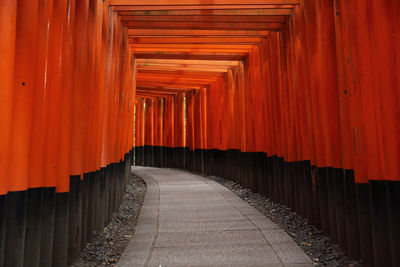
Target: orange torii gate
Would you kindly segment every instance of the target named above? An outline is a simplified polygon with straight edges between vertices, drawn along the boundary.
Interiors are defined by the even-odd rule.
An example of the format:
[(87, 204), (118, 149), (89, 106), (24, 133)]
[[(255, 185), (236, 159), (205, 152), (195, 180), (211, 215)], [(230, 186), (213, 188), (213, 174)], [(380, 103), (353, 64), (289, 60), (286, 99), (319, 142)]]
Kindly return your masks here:
[(0, 5), (0, 78), (2, 82), (0, 93), (0, 266), (65, 266), (78, 256), (82, 247), (92, 240), (93, 230), (101, 231), (120, 202), (133, 156), (137, 165), (180, 168), (200, 173), (225, 177), (287, 206), (308, 219), (355, 259), (362, 258), (365, 266), (400, 266), (400, 232), (396, 226), (400, 223), (400, 186), (399, 53), (399, 0), (331, 0), (81, 0), (5, 0)]

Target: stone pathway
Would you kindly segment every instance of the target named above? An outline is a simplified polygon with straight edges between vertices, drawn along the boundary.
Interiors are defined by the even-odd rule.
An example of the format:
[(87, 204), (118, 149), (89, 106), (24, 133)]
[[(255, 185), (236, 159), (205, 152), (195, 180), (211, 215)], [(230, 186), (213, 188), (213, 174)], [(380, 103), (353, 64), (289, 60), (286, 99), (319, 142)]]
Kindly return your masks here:
[(166, 169), (143, 167), (133, 167), (133, 172), (144, 179), (147, 185), (147, 191), (135, 234), (120, 260), (117, 266), (269, 266), (301, 267), (312, 266), (311, 260), (292, 240), (284, 231), (238, 197), (228, 189), (214, 181), (182, 171)]

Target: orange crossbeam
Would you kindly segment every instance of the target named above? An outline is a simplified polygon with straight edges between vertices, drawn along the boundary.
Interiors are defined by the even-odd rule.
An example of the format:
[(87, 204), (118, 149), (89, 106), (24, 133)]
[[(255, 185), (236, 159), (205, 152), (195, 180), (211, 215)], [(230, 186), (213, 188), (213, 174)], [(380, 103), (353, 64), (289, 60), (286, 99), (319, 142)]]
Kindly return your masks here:
[(239, 61), (221, 61), (201, 60), (183, 60), (173, 59), (169, 60), (157, 59), (138, 59), (135, 61), (139, 64), (147, 65), (148, 64), (173, 64), (188, 65), (205, 66), (203, 65), (212, 66), (237, 66), (241, 65)]
[(235, 10), (233, 11), (239, 14), (241, 11), (264, 10), (272, 10), (283, 9), (292, 10), (295, 5), (271, 5), (267, 4), (253, 5), (229, 5), (231, 4), (223, 5), (213, 5), (159, 5), (155, 6), (147, 5), (134, 6), (130, 5), (112, 6), (113, 11), (129, 11), (134, 13), (130, 14), (136, 14), (135, 12), (146, 12), (139, 14), (150, 15), (166, 15), (170, 14), (169, 12), (178, 10), (185, 11), (195, 12), (196, 11), (203, 12), (203, 14), (208, 14), (207, 11), (220, 10)]
[(159, 53), (155, 52), (151, 53), (145, 52), (136, 52), (134, 57), (141, 59), (174, 59), (197, 60), (212, 60), (229, 61), (227, 60), (236, 61), (241, 60), (249, 54), (247, 53), (209, 53), (203, 53), (183, 52), (179, 53), (175, 52), (165, 52)]
[(170, 30), (164, 29), (166, 30), (156, 29), (128, 29), (128, 35), (131, 36), (139, 36), (137, 37), (144, 36), (191, 36), (189, 37), (197, 36), (201, 37), (212, 36), (232, 36), (255, 37), (264, 37), (269, 35), (269, 31), (265, 30), (253, 31), (255, 30), (236, 30), (238, 31), (232, 30)]
[(130, 44), (213, 44), (217, 43), (226, 44), (256, 44), (261, 42), (263, 38), (241, 37), (226, 37), (218, 38), (220, 37), (206, 38), (201, 37), (195, 38), (186, 37), (188, 38), (173, 37), (130, 37), (129, 40)]
[(169, 5), (173, 6), (178, 5), (189, 5), (187, 6), (194, 5), (227, 5), (225, 4), (234, 5), (257, 5), (262, 4), (267, 5), (286, 5), (290, 4), (292, 5), (296, 5), (300, 4), (300, 0), (146, 0), (148, 1), (140, 0), (110, 0), (109, 3), (111, 5), (121, 5), (144, 6), (152, 6)]
[(221, 6), (158, 6), (152, 7), (134, 6), (136, 7), (128, 6), (114, 6), (113, 9), (117, 11), (119, 15), (125, 16), (129, 15), (134, 16), (164, 16), (168, 15), (173, 16), (181, 16), (185, 15), (198, 16), (209, 16), (213, 15), (216, 16), (287, 16), (291, 15), (293, 6), (289, 5), (278, 5), (280, 6), (272, 5), (257, 5), (241, 6), (237, 5), (235, 6), (223, 5)]
[(237, 23), (284, 23), (288, 20), (288, 16), (235, 16), (227, 15), (229, 16), (210, 16), (206, 15), (198, 16), (189, 15), (189, 16), (184, 15), (176, 16), (165, 15), (165, 16), (144, 16), (121, 15), (120, 17), (123, 23), (128, 22), (186, 22), (184, 26), (191, 25), (187, 22), (207, 22), (211, 23), (214, 22)]
[(226, 30), (230, 31), (239, 30), (253, 31), (258, 30), (277, 30), (281, 29), (284, 25), (284, 23), (276, 23), (272, 22), (268, 23), (262, 22), (257, 23), (251, 22), (246, 23), (244, 22), (186, 22), (182, 23), (176, 22), (134, 22), (126, 21), (122, 24), (130, 29), (150, 29), (155, 30), (159, 29), (178, 30), (182, 29), (201, 30)]

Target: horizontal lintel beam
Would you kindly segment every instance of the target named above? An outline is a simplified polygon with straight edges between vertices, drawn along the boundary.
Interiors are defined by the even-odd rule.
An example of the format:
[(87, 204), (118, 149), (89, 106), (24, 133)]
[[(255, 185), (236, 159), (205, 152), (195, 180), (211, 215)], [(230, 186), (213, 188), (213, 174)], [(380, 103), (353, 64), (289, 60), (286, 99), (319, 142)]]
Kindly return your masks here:
[(119, 16), (123, 22), (215, 22), (248, 23), (269, 23), (275, 22), (282, 23), (286, 22), (288, 16), (238, 16), (234, 15), (224, 16), (212, 16), (208, 15), (200, 16), (170, 16), (150, 16), (142, 15), (144, 16), (127, 15)]
[[(189, 9), (182, 9), (168, 10), (168, 7), (164, 10), (145, 10), (140, 10), (139, 11), (140, 7), (133, 8), (131, 7), (127, 7), (126, 10), (121, 11), (117, 11), (119, 15), (124, 16), (124, 15), (135, 16), (189, 16), (187, 15), (196, 16), (288, 16), (292, 14), (292, 7), (286, 8), (261, 8), (257, 9), (256, 6), (248, 6), (252, 8), (242, 9), (237, 9), (236, 5), (232, 7), (235, 7), (229, 10), (227, 6), (223, 6), (224, 9), (218, 9), (219, 6), (211, 6), (211, 9), (195, 9), (197, 8)], [(115, 6), (114, 10), (118, 8)], [(187, 8), (187, 6), (184, 7)]]
[(296, 5), (300, 4), (300, 0), (109, 0), (109, 6), (118, 5), (145, 6), (161, 6), (159, 5), (175, 6), (184, 5), (188, 6), (197, 5), (201, 6), (202, 5)]
[(135, 56), (138, 59), (174, 59), (197, 60), (210, 60), (231, 61), (235, 61), (242, 60), (249, 54), (245, 53), (222, 53), (218, 54), (200, 53), (136, 53)]
[(135, 61), (139, 64), (172, 64), (193, 65), (199, 65), (220, 66), (238, 66), (241, 64), (237, 61), (220, 61), (200, 60), (185, 60), (155, 59), (138, 59)]
[(232, 23), (224, 22), (187, 22), (183, 23), (175, 22), (124, 22), (123, 25), (124, 27), (128, 27), (129, 30), (132, 29), (136, 30), (141, 29), (150, 29), (155, 30), (159, 29), (174, 30), (224, 30), (233, 31), (238, 30), (247, 31), (280, 30), (284, 25), (284, 23), (277, 22), (259, 23), (244, 23), (236, 22)]
[(223, 37), (205, 38), (201, 37), (195, 38), (167, 37), (129, 37), (129, 44), (219, 44), (233, 44), (231, 43), (238, 44), (256, 44), (261, 42), (264, 38), (256, 37)]
[(226, 36), (233, 37), (237, 36), (260, 37), (264, 37), (269, 35), (269, 30), (246, 31), (248, 30), (182, 30), (184, 29), (176, 30), (150, 29), (128, 29), (128, 35), (131, 36), (188, 36), (192, 37), (201, 36)]

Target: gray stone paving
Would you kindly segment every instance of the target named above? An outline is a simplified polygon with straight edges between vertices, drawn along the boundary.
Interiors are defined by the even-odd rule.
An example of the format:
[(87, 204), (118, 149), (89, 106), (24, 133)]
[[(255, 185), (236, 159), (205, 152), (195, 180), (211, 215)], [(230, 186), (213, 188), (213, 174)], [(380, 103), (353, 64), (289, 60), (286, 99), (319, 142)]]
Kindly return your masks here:
[(300, 267), (313, 266), (311, 260), (293, 241), (285, 232), (263, 215), (250, 206), (225, 187), (207, 178), (176, 170), (142, 167), (133, 167), (133, 172), (144, 179), (147, 185), (147, 191), (135, 234), (120, 260), (117, 266), (240, 266), (271, 266)]

